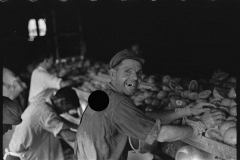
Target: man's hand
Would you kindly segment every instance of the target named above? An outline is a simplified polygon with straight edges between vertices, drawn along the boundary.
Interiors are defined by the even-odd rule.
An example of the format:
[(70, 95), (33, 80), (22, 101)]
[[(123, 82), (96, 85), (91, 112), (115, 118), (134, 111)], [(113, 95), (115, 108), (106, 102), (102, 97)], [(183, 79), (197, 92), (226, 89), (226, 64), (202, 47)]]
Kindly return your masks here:
[(212, 110), (206, 112), (202, 115), (201, 120), (205, 125), (207, 128), (211, 128), (217, 125), (219, 125), (223, 123), (223, 121), (227, 120), (226, 119), (226, 117), (225, 113), (216, 109), (212, 109)]
[(26, 83), (22, 82), (21, 83), (22, 87), (25, 89), (27, 89), (27, 87)]
[(76, 141), (76, 132), (72, 131), (68, 129), (64, 129), (66, 130), (61, 130), (60, 133), (59, 133), (62, 138), (67, 141), (74, 142)]
[[(80, 119), (81, 121), (80, 117), (78, 118), (76, 118), (72, 116), (68, 113), (62, 113), (64, 114), (60, 114), (60, 116), (68, 121), (73, 123), (74, 124), (79, 125), (80, 123)], [(76, 112), (77, 113), (76, 109), (74, 112), (72, 109), (71, 113)]]
[(197, 104), (191, 108), (191, 114), (194, 115), (198, 115), (210, 110), (209, 108), (203, 108), (203, 106), (210, 106), (216, 108), (218, 108), (213, 104), (205, 102), (201, 102)]

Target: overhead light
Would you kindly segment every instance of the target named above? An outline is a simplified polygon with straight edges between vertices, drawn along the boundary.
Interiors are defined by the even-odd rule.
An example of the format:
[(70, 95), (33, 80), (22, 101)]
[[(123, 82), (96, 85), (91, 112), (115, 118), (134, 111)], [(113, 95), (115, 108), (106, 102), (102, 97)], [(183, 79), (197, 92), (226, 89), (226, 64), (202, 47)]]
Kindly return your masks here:
[(36, 2), (38, 0), (28, 0), (31, 2)]

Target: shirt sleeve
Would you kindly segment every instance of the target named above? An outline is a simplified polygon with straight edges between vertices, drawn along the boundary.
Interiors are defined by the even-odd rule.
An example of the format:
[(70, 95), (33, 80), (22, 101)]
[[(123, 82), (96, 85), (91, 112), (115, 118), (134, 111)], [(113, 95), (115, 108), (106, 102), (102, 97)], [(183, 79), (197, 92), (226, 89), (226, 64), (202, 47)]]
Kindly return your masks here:
[(62, 79), (55, 76), (47, 72), (42, 72), (42, 82), (49, 88), (54, 88), (59, 89), (61, 88), (60, 84), (62, 80)]
[(157, 138), (158, 135), (161, 129), (160, 120), (156, 120), (156, 121), (151, 118), (147, 116), (140, 110), (135, 106), (131, 99), (124, 98), (118, 105), (115, 110), (113, 114), (113, 118), (112, 119), (113, 123), (120, 133), (122, 133), (128, 136), (142, 140), (151, 145)]
[(44, 129), (48, 131), (53, 133), (55, 137), (57, 137), (61, 130), (66, 129), (70, 129), (65, 123), (61, 121), (61, 120), (56, 113), (52, 111), (47, 111), (49, 112), (45, 112), (40, 118), (40, 124), (43, 128)]

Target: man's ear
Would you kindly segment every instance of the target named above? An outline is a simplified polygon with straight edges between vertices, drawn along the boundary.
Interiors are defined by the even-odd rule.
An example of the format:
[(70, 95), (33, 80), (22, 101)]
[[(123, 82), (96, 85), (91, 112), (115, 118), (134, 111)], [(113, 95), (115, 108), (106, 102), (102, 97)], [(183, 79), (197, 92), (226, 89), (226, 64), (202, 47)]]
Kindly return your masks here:
[(65, 103), (65, 98), (59, 98), (53, 97), (52, 99), (55, 105), (60, 106), (61, 106), (65, 105), (66, 101)]
[(116, 80), (116, 70), (112, 68), (109, 70), (109, 72), (111, 79)]
[(43, 62), (44, 63), (46, 64), (48, 61), (48, 59), (46, 57)]

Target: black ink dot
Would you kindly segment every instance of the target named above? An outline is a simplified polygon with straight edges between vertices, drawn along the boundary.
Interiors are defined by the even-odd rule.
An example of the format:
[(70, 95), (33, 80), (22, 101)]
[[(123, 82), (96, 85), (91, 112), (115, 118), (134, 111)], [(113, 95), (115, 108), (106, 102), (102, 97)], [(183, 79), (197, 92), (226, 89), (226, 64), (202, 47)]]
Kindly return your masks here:
[(109, 98), (107, 94), (103, 91), (99, 90), (95, 90), (97, 91), (92, 92), (89, 97), (88, 99), (88, 103), (92, 110), (98, 111), (102, 111), (107, 108), (107, 107), (109, 103)]

